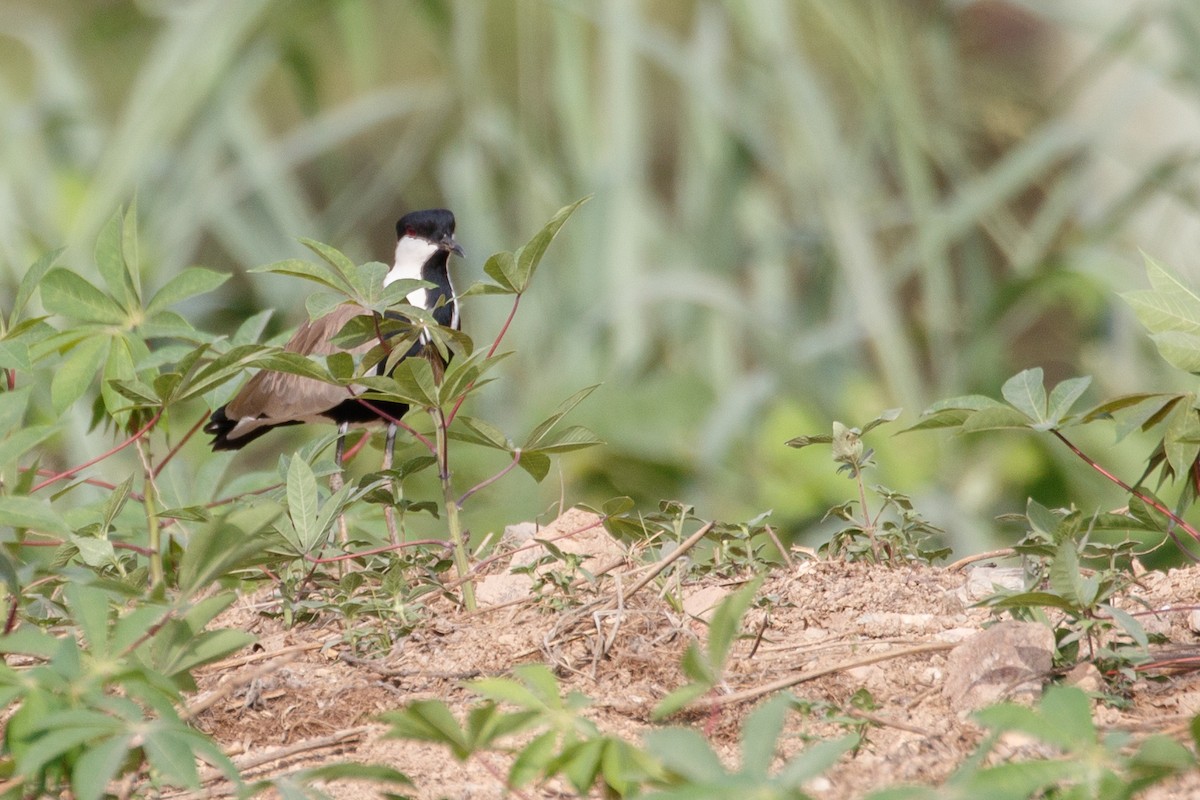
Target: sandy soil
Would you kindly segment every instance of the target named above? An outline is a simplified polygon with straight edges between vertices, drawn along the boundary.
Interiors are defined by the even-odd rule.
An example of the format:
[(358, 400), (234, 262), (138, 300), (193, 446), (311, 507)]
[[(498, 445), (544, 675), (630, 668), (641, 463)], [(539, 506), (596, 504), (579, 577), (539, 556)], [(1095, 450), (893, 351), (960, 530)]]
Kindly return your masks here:
[[(374, 716), (418, 699), (440, 699), (461, 712), (476, 699), (463, 683), (477, 676), (504, 676), (513, 665), (542, 662), (553, 666), (564, 688), (593, 698), (588, 714), (603, 730), (636, 740), (651, 727), (650, 712), (662, 697), (685, 682), (678, 663), (688, 642), (705, 637), (704, 615), (739, 581), (710, 579), (679, 587), (668, 580), (668, 598), (656, 583), (631, 593), (645, 571), (581, 511), (571, 511), (538, 537), (557, 538), (556, 545), (594, 556), (586, 565), (591, 571), (609, 570), (595, 584), (572, 591), (572, 607), (530, 594), (529, 578), (509, 574), (506, 562), (495, 562), (479, 590), (488, 606), (468, 615), (441, 599), (429, 601), (426, 621), (390, 653), (351, 654), (344, 631), (332, 625), (286, 628), (259, 613), (269, 596), (248, 598), (219, 621), (260, 635), (254, 651), (203, 670), (195, 704), (204, 709), (197, 721), (255, 775), (275, 775), (316, 763), (350, 759), (393, 766), (413, 778), (416, 798), (496, 798), (508, 796), (500, 778), (509, 765), (499, 753), (459, 764), (441, 747), (381, 738), (386, 729)], [(813, 797), (841, 800), (900, 783), (936, 783), (946, 778), (983, 738), (967, 709), (946, 699), (948, 651), (996, 619), (975, 607), (970, 573), (988, 562), (956, 570), (918, 566), (891, 569), (859, 563), (822, 562), (798, 554), (793, 566), (774, 570), (758, 595), (769, 599), (747, 613), (722, 690), (696, 712), (673, 721), (702, 730), (720, 756), (735, 764), (741, 721), (767, 695), (752, 696), (775, 684), (792, 683), (789, 691), (820, 709), (833, 708), (868, 721), (865, 743), (808, 788)], [(1187, 722), (1200, 711), (1200, 682), (1193, 671), (1144, 678), (1134, 683), (1120, 707), (1096, 702), (1093, 717), (1103, 729), (1172, 733), (1186, 742)], [(1200, 652), (1189, 609), (1200, 597), (1200, 568), (1142, 575), (1129, 606), (1158, 610), (1142, 621), (1178, 652)], [(780, 759), (799, 751), (814, 737), (834, 738), (848, 732), (847, 722), (794, 713), (780, 742)], [(1195, 773), (1144, 795), (1157, 800), (1200, 796), (1200, 775)], [(343, 782), (328, 789), (339, 798), (377, 797), (370, 786)], [(525, 788), (524, 797), (572, 797), (563, 785)], [(877, 707), (856, 712), (849, 701), (866, 688)]]

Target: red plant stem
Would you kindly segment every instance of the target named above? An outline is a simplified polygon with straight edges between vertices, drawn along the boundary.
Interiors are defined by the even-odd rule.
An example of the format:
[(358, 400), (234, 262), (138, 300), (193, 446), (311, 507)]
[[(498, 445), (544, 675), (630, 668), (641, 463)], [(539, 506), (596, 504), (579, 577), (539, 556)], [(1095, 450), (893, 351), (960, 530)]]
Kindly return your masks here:
[(187, 432), (180, 440), (165, 456), (156, 467), (152, 471), (152, 477), (156, 477), (160, 474), (167, 464), (182, 448), (189, 440), (202, 426), (209, 416), (208, 412), (204, 412), (200, 418)]
[(369, 433), (364, 432), (364, 435), (360, 436), (353, 446), (347, 448), (343, 455), (342, 460), (342, 464), (349, 463), (363, 449), (370, 438)]
[[(154, 551), (149, 548), (143, 547), (126, 542), (118, 541), (112, 541), (110, 542), (114, 549), (125, 550), (131, 551), (143, 556), (150, 556)], [(46, 540), (34, 541), (24, 540), (18, 544), (23, 547), (60, 547), (64, 544), (63, 540), (47, 536)], [(31, 531), (30, 535), (46, 535), (35, 531)]]
[[(107, 490), (113, 490), (117, 487), (109, 482), (96, 478), (84, 478), (82, 483)], [(129, 498), (139, 503), (143, 501), (143, 497), (140, 493), (129, 491)], [(50, 476), (55, 474), (52, 470), (46, 469), (38, 469), (37, 474), (43, 476)]]
[(514, 452), (514, 456), (511, 462), (498, 472), (490, 477), (485, 479), (469, 489), (460, 496), (456, 502), (457, 506), (461, 509), (464, 505), (467, 499), (475, 493), (497, 481), (508, 473), (518, 465), (521, 455), (521, 448), (516, 448)]
[[(514, 318), (520, 303), (522, 294), (517, 293), (509, 313), (502, 327), (488, 350), (487, 357), (493, 357), (500, 343), (506, 334)], [(459, 397), (445, 421), (447, 430), (473, 386), (475, 382), (471, 382)]]
[(246, 496), (254, 496), (266, 493), (284, 486), (283, 482), (274, 484), (255, 490), (248, 491), (237, 495), (224, 498), (205, 504), (203, 508), (213, 508), (228, 504)]
[(436, 450), (435, 445), (425, 437), (410, 426), (399, 419), (383, 411), (368, 401), (357, 396), (352, 395), (358, 402), (381, 417), (405, 430), (432, 452)]
[(16, 387), (16, 375), (15, 370), (7, 368), (4, 371), (8, 391), (13, 391)]
[(36, 485), (30, 490), (31, 494), (43, 488), (60, 480), (74, 476), (78, 472), (104, 460), (134, 443), (151, 430), (160, 418), (163, 412), (160, 410), (147, 424), (123, 442), (100, 455), (82, 464), (52, 476)]
[[(1075, 454), (1091, 467), (1116, 485), (1166, 516), (1195, 540), (1200, 542), (1200, 533), (1194, 528), (1162, 504), (1121, 480), (1087, 455), (1069, 440), (1058, 430), (1052, 428), (1051, 432)], [(1184, 550), (1187, 555), (1195, 560), (1194, 556)]]

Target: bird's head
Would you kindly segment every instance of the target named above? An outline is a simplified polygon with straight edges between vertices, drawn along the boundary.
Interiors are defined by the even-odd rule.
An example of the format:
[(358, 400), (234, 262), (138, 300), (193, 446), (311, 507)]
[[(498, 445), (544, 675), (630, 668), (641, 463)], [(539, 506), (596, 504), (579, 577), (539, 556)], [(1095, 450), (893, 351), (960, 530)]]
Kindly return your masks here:
[(406, 238), (427, 242), (439, 249), (454, 253), (462, 257), (465, 253), (454, 237), (455, 219), (451, 211), (444, 209), (429, 209), (409, 213), (400, 218), (396, 226), (398, 240), (402, 241)]

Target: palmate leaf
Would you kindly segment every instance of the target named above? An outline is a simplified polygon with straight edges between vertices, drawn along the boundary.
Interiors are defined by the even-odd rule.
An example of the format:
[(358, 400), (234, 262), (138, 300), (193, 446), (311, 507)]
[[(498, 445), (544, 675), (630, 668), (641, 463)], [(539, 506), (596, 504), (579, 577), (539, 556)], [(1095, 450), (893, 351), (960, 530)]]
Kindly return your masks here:
[(392, 727), (385, 735), (385, 738), (398, 738), (432, 742), (448, 746), (456, 758), (463, 761), (471, 754), (472, 748), (465, 733), (446, 705), (439, 700), (414, 701), (401, 710), (383, 714), (378, 718)]
[(306, 279), (318, 283), (343, 295), (353, 295), (353, 287), (341, 276), (327, 267), (315, 265), (301, 259), (286, 259), (249, 270), (253, 273), (270, 273), (279, 274)]
[(549, 417), (542, 422), (531, 432), (524, 445), (523, 449), (540, 449), (543, 442), (552, 429), (572, 410), (598, 388), (600, 384), (594, 384), (578, 391), (562, 402)]
[(43, 254), (26, 271), (21, 280), (14, 298), (9, 318), (8, 327), (11, 328), (15, 327), (25, 307), (46, 274), (52, 267), (65, 248), (59, 248)]
[(538, 483), (545, 479), (549, 472), (551, 464), (549, 456), (540, 452), (527, 452), (523, 451), (518, 461), (518, 465)]
[(1186, 475), (1200, 452), (1200, 419), (1195, 408), (1189, 406), (1177, 405), (1167, 418), (1167, 424), (1163, 440), (1164, 451), (1169, 464), (1176, 475)]
[(40, 287), (42, 302), (48, 311), (78, 321), (109, 325), (124, 325), (130, 316), (118, 302), (77, 274), (62, 268), (55, 268), (47, 272)]
[(347, 288), (352, 296), (357, 300), (365, 299), (366, 293), (360, 274), (353, 262), (337, 249), (312, 239), (301, 238), (300, 242), (311, 251), (320, 257), (332, 270)]
[[(136, 263), (127, 264), (124, 246), (124, 222), (127, 215), (119, 209), (103, 227), (97, 239), (94, 254), (97, 268), (111, 296), (125, 311), (127, 316), (141, 305), (137, 283), (131, 274), (137, 267)], [(136, 244), (132, 254), (137, 257)], [(137, 213), (131, 208), (129, 213)]]
[(201, 267), (188, 267), (173, 277), (157, 291), (146, 306), (146, 316), (150, 317), (174, 304), (194, 296), (213, 291), (226, 282), (231, 276), (227, 273), (221, 273)]
[(489, 257), (484, 264), (484, 270), (486, 274), (494, 279), (498, 284), (495, 288), (480, 289), (480, 293), (504, 293), (517, 294), (523, 290), (519, 287), (521, 282), (517, 269), (517, 264), (514, 254), (510, 252), (498, 252)]
[(106, 360), (112, 340), (106, 336), (92, 336), (84, 339), (74, 346), (68, 356), (54, 373), (51, 379), (51, 403), (56, 413), (60, 414), (80, 398), (90, 386)]
[(1043, 370), (1039, 367), (1022, 371), (1005, 382), (1001, 389), (1002, 395), (1014, 408), (1036, 423), (1046, 422), (1046, 413), (1047, 399), (1043, 383), (1044, 379)]
[(1152, 289), (1125, 293), (1123, 297), (1133, 308), (1139, 320), (1150, 333), (1164, 359), (1173, 365), (1190, 372), (1200, 372), (1200, 297), (1175, 275), (1153, 259), (1146, 256), (1146, 270)]
[(553, 216), (549, 222), (522, 247), (513, 254), (515, 259), (515, 288), (520, 292), (525, 292), (546, 251), (562, 227), (578, 208), (590, 199), (590, 194), (561, 209)]

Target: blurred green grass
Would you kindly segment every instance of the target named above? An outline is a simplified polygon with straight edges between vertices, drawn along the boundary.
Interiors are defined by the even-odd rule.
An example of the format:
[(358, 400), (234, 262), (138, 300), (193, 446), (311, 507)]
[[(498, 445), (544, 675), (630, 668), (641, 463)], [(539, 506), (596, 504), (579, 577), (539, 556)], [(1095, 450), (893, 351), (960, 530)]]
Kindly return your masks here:
[[(1200, 16), (1186, 0), (1135, 5), (931, 0), (668, 0), (477, 0), (102, 3), (8, 0), (0, 6), (0, 281), (10, 295), (25, 267), (47, 248), (67, 245), (66, 263), (88, 274), (94, 236), (116, 207), (138, 197), (144, 259), (160, 280), (193, 263), (237, 273), (225, 290), (182, 311), (209, 331), (230, 328), (262, 308), (275, 307), (274, 334), (300, 321), (306, 285), (245, 270), (303, 252), (297, 236), (326, 240), (361, 261), (390, 255), (394, 220), (405, 210), (441, 204), (454, 209), (469, 258), (456, 269), (460, 287), (479, 277), (487, 254), (519, 245), (560, 206), (589, 192), (597, 195), (556, 242), (506, 342), (518, 353), (472, 412), (520, 435), (578, 387), (605, 382), (577, 415), (610, 445), (568, 458), (541, 488), (516, 475), (466, 511), (479, 532), (547, 511), (559, 497), (598, 503), (614, 494), (687, 500), (703, 515), (738, 520), (772, 507), (785, 533), (815, 536), (815, 519), (849, 489), (822, 454), (786, 450), (783, 440), (903, 405), (908, 420), (939, 396), (996, 391), (1004, 378), (1026, 366), (1043, 365), (1051, 379), (1094, 373), (1099, 395), (1190, 385), (1163, 368), (1114, 292), (1139, 285), (1141, 248), (1188, 272), (1196, 238), (1195, 170)], [(960, 549), (979, 549), (996, 533), (993, 513), (1022, 510), (1027, 493), (1046, 503), (1119, 504), (1119, 497), (1051, 446), (1020, 436), (952, 440), (932, 433), (878, 438), (880, 481), (910, 494)], [(46, 462), (76, 463), (102, 449), (84, 401)], [(1139, 446), (1089, 434), (1096, 455), (1127, 477), (1138, 474)], [(490, 341), (508, 307), (472, 297), (464, 315), (476, 341)], [(260, 466), (312, 433), (278, 432), (235, 458)], [(464, 451), (456, 462), (466, 485), (501, 465)], [(164, 483), (187, 480), (207, 451), (197, 440)], [(171, 420), (177, 436), (192, 420)]]

